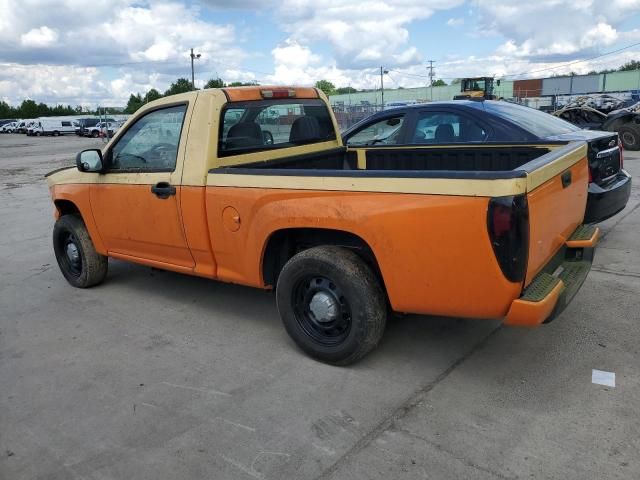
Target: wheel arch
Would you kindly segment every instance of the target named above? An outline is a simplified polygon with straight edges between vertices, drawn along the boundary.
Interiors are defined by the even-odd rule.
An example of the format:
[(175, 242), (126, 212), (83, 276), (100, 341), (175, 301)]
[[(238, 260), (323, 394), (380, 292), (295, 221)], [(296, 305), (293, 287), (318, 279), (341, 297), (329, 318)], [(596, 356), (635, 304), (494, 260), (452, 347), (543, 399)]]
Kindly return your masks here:
[(98, 230), (91, 211), (88, 189), (83, 185), (62, 185), (53, 187), (52, 192), (56, 220), (65, 215), (77, 215), (85, 224), (96, 249), (101, 255), (107, 255), (107, 250), (106, 246), (103, 242)]
[(265, 285), (275, 286), (280, 272), (289, 259), (298, 253), (313, 247), (329, 245), (340, 246), (352, 250), (367, 263), (379, 280), (381, 287), (386, 294), (386, 289), (382, 273), (374, 252), (366, 240), (360, 236), (348, 231), (328, 228), (302, 227), (280, 229), (272, 232), (265, 242), (261, 262), (262, 279)]
[(78, 207), (73, 201), (64, 199), (55, 199), (54, 202), (58, 218), (64, 215), (76, 214), (82, 217), (81, 211)]

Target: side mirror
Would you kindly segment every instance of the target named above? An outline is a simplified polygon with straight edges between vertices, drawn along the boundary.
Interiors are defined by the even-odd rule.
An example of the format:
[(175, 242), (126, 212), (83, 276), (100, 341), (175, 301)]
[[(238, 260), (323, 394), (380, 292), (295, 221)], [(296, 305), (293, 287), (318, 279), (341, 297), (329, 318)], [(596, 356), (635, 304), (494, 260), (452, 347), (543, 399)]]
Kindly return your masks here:
[(498, 78), (497, 82), (497, 86), (500, 86), (500, 82), (501, 82)]
[(102, 171), (103, 167), (102, 158), (102, 152), (98, 149), (88, 149), (90, 150), (85, 150), (77, 154), (76, 158), (76, 162), (78, 170), (82, 172), (98, 172)]

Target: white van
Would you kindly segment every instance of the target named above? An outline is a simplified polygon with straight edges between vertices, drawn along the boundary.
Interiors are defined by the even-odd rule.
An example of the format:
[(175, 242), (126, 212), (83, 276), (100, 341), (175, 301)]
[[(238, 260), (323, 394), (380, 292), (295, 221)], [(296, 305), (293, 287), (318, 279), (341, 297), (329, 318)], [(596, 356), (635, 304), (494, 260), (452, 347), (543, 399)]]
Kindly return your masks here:
[(40, 125), (39, 133), (42, 135), (51, 135), (55, 136), (67, 134), (74, 134), (79, 125), (77, 120), (67, 119), (66, 120), (58, 119), (41, 118), (39, 123)]

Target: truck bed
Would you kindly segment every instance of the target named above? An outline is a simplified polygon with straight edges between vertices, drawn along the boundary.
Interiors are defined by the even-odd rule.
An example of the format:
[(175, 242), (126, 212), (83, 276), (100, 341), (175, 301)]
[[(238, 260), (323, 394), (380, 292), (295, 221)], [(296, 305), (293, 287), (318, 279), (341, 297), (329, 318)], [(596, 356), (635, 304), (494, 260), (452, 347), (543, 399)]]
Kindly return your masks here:
[(551, 152), (552, 148), (548, 144), (527, 146), (515, 145), (459, 145), (428, 147), (378, 147), (374, 149), (364, 149), (364, 165), (358, 163), (359, 156), (357, 150), (348, 150), (344, 147), (321, 152), (273, 160), (266, 162), (254, 162), (226, 168), (229, 173), (240, 170), (345, 170), (361, 170), (417, 172), (435, 171), (440, 172), (511, 172), (536, 159)]

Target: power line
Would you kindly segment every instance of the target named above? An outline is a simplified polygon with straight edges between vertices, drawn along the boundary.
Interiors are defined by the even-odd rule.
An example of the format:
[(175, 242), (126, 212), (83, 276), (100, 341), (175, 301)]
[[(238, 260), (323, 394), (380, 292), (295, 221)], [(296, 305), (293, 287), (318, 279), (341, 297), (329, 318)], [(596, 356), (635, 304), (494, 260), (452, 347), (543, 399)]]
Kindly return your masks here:
[[(623, 51), (640, 45), (640, 41), (618, 49), (585, 59), (576, 60), (559, 65), (533, 70), (526, 72), (504, 75), (503, 78), (530, 75), (536, 73), (563, 68), (571, 65), (590, 61)], [(396, 70), (390, 70), (390, 71), (398, 74), (404, 76), (427, 79), (430, 79), (430, 75), (423, 75), (412, 73), (403, 72)], [(444, 80), (451, 80), (456, 79), (459, 77), (439, 77)]]
[(504, 75), (504, 77), (512, 77), (516, 76), (529, 75), (535, 73), (552, 70), (565, 67), (571, 65), (575, 64), (589, 61), (623, 51), (624, 50), (640, 45), (640, 42), (638, 42), (633, 44), (620, 48), (616, 50), (604, 53), (590, 58), (578, 60), (570, 62), (557, 66), (544, 68), (527, 72), (516, 74), (512, 74)]

